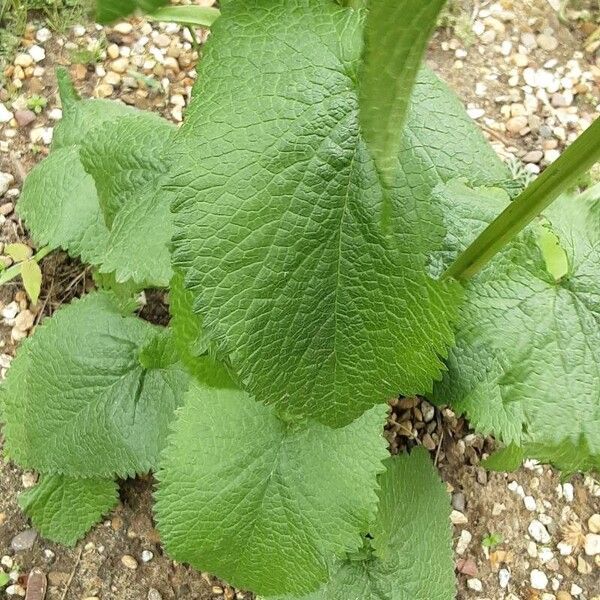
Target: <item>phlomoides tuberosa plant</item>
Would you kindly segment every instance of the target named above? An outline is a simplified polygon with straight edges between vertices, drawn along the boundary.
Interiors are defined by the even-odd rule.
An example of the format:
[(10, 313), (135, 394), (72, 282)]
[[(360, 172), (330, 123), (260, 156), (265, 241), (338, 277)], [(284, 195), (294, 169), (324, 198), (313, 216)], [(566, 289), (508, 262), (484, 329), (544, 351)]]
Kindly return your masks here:
[[(495, 436), (506, 447), (490, 459), (490, 466), (507, 470), (527, 456), (553, 463), (567, 473), (600, 467), (600, 202), (597, 188), (575, 194), (576, 179), (596, 162), (600, 151), (600, 124), (596, 122), (526, 189), (517, 191), (510, 175), (446, 86), (420, 62), (444, 0), (378, 0), (338, 3), (333, 0), (227, 0), (217, 9), (162, 7), (163, 1), (102, 2), (99, 14), (106, 21), (138, 8), (212, 28), (184, 124), (179, 130), (158, 116), (105, 100), (80, 100), (64, 73), (59, 74), (64, 116), (56, 130), (51, 153), (27, 177), (18, 209), (36, 242), (67, 251), (93, 267), (98, 289), (62, 308), (22, 344), (3, 389), (2, 410), (7, 457), (42, 474), (39, 484), (19, 497), (23, 508), (44, 536), (72, 545), (117, 501), (116, 479), (154, 471), (157, 479), (155, 517), (166, 548), (173, 557), (269, 598), (357, 600), (450, 600), (455, 592), (447, 494), (425, 450), (390, 457), (383, 435), (389, 397), (421, 395), (466, 414), (477, 431)], [(150, 287), (169, 288), (170, 326), (158, 327), (135, 316), (137, 292)]]

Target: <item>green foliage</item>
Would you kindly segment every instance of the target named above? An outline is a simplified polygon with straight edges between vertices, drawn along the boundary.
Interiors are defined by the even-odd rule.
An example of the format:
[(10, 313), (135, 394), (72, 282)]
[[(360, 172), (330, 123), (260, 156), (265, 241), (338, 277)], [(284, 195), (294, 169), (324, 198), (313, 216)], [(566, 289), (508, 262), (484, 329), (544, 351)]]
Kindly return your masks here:
[(106, 292), (93, 293), (60, 310), (23, 344), (8, 375), (5, 397), (6, 448), (11, 457), (24, 467), (47, 473), (86, 477), (132, 476), (153, 469), (165, 441), (168, 425), (188, 385), (188, 376), (172, 351), (166, 351), (164, 338), (168, 333), (136, 317), (123, 315), (119, 304)]
[(61, 90), (65, 97), (64, 118), (56, 129), (51, 154), (35, 168), (26, 181), (18, 207), (19, 213), (24, 219), (37, 243), (61, 248), (98, 268), (101, 273), (113, 274), (118, 283), (132, 282), (167, 287), (172, 274), (168, 246), (172, 234), (171, 217), (166, 196), (160, 189), (167, 170), (164, 154), (175, 127), (157, 116), (135, 110), (118, 103), (102, 100), (77, 101), (68, 83), (63, 80)]
[(376, 508), (375, 482), (387, 452), (382, 430), (386, 414), (386, 406), (375, 407), (345, 428), (333, 429), (312, 421), (297, 423), (281, 421), (270, 408), (255, 402), (240, 390), (196, 387), (188, 394), (184, 408), (179, 412), (172, 437), (161, 464), (156, 509), (158, 523), (165, 545), (172, 556), (178, 560), (215, 573), (236, 585), (267, 594), (310, 591), (327, 579), (327, 560), (331, 554), (338, 555), (357, 550), (361, 544), (360, 531), (365, 530), (374, 516)]
[(107, 24), (129, 15), (137, 10), (150, 13), (163, 6), (168, 4), (169, 0), (97, 0), (96, 20), (100, 23)]
[(498, 533), (490, 533), (489, 535), (483, 538), (482, 543), (483, 547), (492, 549), (499, 545), (503, 543), (503, 536)]
[[(176, 225), (174, 264), (184, 272), (187, 287), (193, 292), (207, 332), (231, 362), (247, 389), (259, 399), (284, 413), (311, 417), (333, 426), (345, 425), (369, 408), (399, 391), (408, 395), (428, 391), (442, 369), (441, 359), (452, 339), (451, 327), (461, 293), (457, 286), (432, 280), (425, 271), (428, 255), (443, 238), (442, 215), (428, 202), (433, 186), (459, 173), (481, 182), (505, 177), (505, 172), (448, 90), (428, 70), (420, 73), (407, 123), (394, 186), (385, 191), (359, 130), (355, 76), (360, 71), (362, 33), (360, 12), (340, 9), (330, 2), (310, 1), (300, 10), (290, 10), (297, 2), (254, 1), (228, 4), (216, 24), (202, 62), (195, 96), (174, 147), (173, 174), (169, 187), (173, 190)], [(382, 225), (382, 208), (391, 201), (391, 236)], [(464, 148), (480, 149), (477, 161)], [(235, 34), (237, 51), (232, 51), (230, 41)], [(201, 131), (205, 143), (196, 142)]]
[(422, 56), (439, 14), (447, 0), (371, 0), (365, 26), (364, 54), (359, 88), (360, 108), (360, 120), (364, 136), (379, 172), (387, 185), (392, 186), (397, 176), (397, 158), (403, 142), (404, 124), (408, 110), (413, 86), (421, 65)]
[(449, 519), (450, 506), (448, 496), (425, 450), (420, 448), (407, 455), (390, 458), (386, 462), (387, 470), (380, 478), (379, 505), (378, 517), (371, 527), (371, 535), (365, 539), (363, 550), (332, 564), (330, 581), (317, 592), (304, 596), (301, 600), (451, 600), (455, 598), (454, 563), (451, 547), (452, 535)]
[[(214, 23), (185, 123), (179, 130), (158, 117), (113, 102), (80, 99), (63, 70), (57, 74), (65, 118), (56, 129), (51, 154), (28, 176), (18, 207), (36, 241), (47, 245), (34, 257), (21, 246), (7, 248), (20, 262), (3, 273), (0, 281), (58, 247), (90, 264), (98, 290), (60, 309), (21, 345), (1, 393), (6, 453), (21, 466), (41, 472), (40, 485), (21, 496), (20, 503), (42, 534), (71, 545), (116, 502), (114, 479), (157, 470), (156, 518), (167, 549), (174, 558), (268, 596), (304, 595), (305, 600), (451, 600), (454, 590), (448, 498), (424, 449), (389, 459), (383, 432), (388, 397), (426, 393), (468, 415), (477, 430), (495, 435), (506, 447), (485, 461), (489, 469), (515, 469), (526, 456), (553, 462), (568, 471), (600, 467), (599, 381), (600, 347), (600, 201), (594, 187), (580, 197), (566, 197), (527, 228), (523, 226), (600, 156), (600, 133), (596, 123), (530, 186), (500, 162), (451, 92), (420, 62), (427, 38), (443, 2), (335, 0), (222, 0), (223, 15)], [(169, 288), (170, 326), (157, 327), (132, 314), (145, 287)], [(154, 11), (162, 1), (100, 1), (99, 17), (110, 21), (137, 9)], [(496, 253), (491, 262), (473, 279), (471, 275)], [(37, 271), (29, 291), (35, 297)], [(483, 544), (500, 543), (492, 534)]]
[[(524, 455), (555, 464), (569, 472), (600, 467), (599, 365), (600, 361), (600, 287), (597, 275), (600, 262), (600, 197), (576, 198), (566, 195), (546, 212), (546, 218), (565, 252), (569, 267), (568, 274), (558, 280), (548, 269), (535, 227), (528, 228), (476, 277), (465, 284), (465, 298), (457, 328), (456, 345), (447, 361), (448, 371), (434, 397), (466, 413), (479, 432), (492, 434), (505, 443), (521, 447)], [(447, 258), (455, 257), (505, 206), (508, 200), (498, 193), (484, 189), (471, 190), (458, 181), (436, 190), (439, 203), (444, 207), (448, 225)]]
[(19, 497), (19, 505), (31, 520), (35, 528), (44, 536), (65, 545), (72, 546), (105, 514), (115, 506), (118, 500), (116, 481), (109, 479), (81, 479), (55, 475), (43, 477), (35, 487), (22, 493)]

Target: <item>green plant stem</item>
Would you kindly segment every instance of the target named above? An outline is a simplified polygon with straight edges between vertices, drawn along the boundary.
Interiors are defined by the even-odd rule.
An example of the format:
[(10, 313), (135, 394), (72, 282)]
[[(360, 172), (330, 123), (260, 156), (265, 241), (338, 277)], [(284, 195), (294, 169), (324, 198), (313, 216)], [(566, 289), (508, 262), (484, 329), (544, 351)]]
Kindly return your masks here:
[[(0, 286), (5, 284), (9, 282), (21, 274), (21, 267), (22, 263), (18, 263), (3, 271), (0, 275)], [(45, 247), (39, 250), (30, 260), (34, 260), (38, 263), (55, 249), (49, 246), (45, 246)]]
[(475, 275), (487, 264), (490, 259), (515, 237), (537, 216), (564, 192), (575, 186), (579, 178), (589, 170), (600, 158), (600, 119), (596, 119), (594, 123), (574, 142), (566, 149), (559, 159), (550, 166), (511, 203), (448, 268), (443, 277), (465, 280)]
[(189, 26), (190, 25), (201, 27), (210, 28), (220, 15), (220, 11), (215, 8), (190, 5), (184, 5), (180, 6), (166, 6), (155, 11), (147, 16), (156, 21), (173, 22)]
[(194, 49), (197, 53), (200, 53), (201, 49), (201, 45), (200, 44), (193, 26), (187, 24), (186, 28), (190, 34), (190, 36), (192, 40), (192, 45)]

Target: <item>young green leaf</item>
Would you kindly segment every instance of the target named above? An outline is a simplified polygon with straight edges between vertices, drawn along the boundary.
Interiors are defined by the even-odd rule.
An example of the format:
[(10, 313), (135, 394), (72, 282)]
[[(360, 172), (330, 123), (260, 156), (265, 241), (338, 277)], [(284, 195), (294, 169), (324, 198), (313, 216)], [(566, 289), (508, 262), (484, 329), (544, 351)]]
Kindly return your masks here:
[(42, 282), (42, 272), (38, 263), (35, 260), (31, 259), (22, 263), (21, 268), (21, 275), (24, 287), (33, 305), (36, 304), (40, 294)]
[[(146, 472), (155, 467), (158, 455), (164, 444), (169, 423), (188, 386), (188, 377), (181, 364), (155, 340), (170, 334), (136, 317), (123, 315), (118, 302), (109, 293), (96, 292), (60, 310), (23, 344), (8, 374), (5, 398), (6, 450), (21, 466), (42, 472), (87, 477), (127, 476)], [(153, 350), (156, 354), (154, 361), (149, 360)]]
[(377, 500), (375, 492), (377, 474), (382, 471), (382, 460), (388, 455), (382, 429), (386, 416), (386, 405), (374, 407), (346, 428), (332, 429), (315, 422), (285, 423), (276, 417), (272, 409), (256, 402), (240, 390), (193, 387), (178, 415), (174, 430), (160, 465), (156, 507), (157, 522), (166, 548), (173, 558), (214, 573), (235, 585), (267, 594), (294, 592), (298, 594), (314, 589), (328, 577), (327, 561), (332, 554), (339, 555), (356, 550), (361, 546), (360, 532), (366, 529), (375, 514)]
[[(598, 275), (600, 260), (600, 198), (579, 199), (566, 196), (544, 213), (567, 255), (570, 272), (558, 281), (548, 270), (535, 228), (529, 227), (474, 278), (465, 284), (466, 296), (457, 330), (457, 343), (448, 360), (448, 374), (436, 390), (435, 397), (469, 416), (474, 427), (484, 433), (491, 433), (505, 443), (521, 447), (523, 455), (552, 463), (569, 472), (600, 467), (600, 285)], [(509, 202), (483, 190), (471, 190), (458, 182), (438, 189), (438, 200), (447, 211), (449, 231), (447, 265)]]
[(0, 589), (1, 589), (7, 586), (10, 581), (10, 579), (9, 575), (2, 570), (0, 568)]
[(298, 600), (453, 600), (455, 595), (454, 566), (452, 548), (452, 533), (449, 519), (450, 507), (449, 498), (426, 451), (419, 447), (409, 455), (402, 455), (388, 459), (386, 472), (380, 477), (379, 512), (371, 531), (373, 552), (367, 551), (364, 556), (351, 556), (333, 565), (331, 580), (318, 591)]
[(359, 98), (361, 128), (369, 149), (373, 156), (378, 170), (387, 185), (392, 185), (398, 173), (397, 159), (403, 142), (404, 126), (409, 108), (412, 91), (430, 37), (436, 25), (438, 16), (447, 0), (370, 0), (365, 26), (365, 39), (363, 64), (360, 71)]
[(18, 262), (22, 262), (28, 260), (32, 255), (32, 249), (28, 245), (21, 243), (13, 243), (11, 244), (7, 244), (4, 248), (4, 254), (10, 256), (14, 261)]
[(150, 113), (139, 113), (115, 119), (109, 127), (100, 127), (91, 131), (81, 145), (80, 157), (84, 168), (94, 179), (105, 221), (110, 229), (106, 253), (100, 271), (115, 273), (118, 283), (132, 279), (138, 282), (150, 282), (156, 286), (167, 286), (172, 275), (168, 245), (174, 232), (168, 199), (161, 186), (168, 169), (165, 153), (175, 128), (165, 120)]
[(435, 184), (462, 173), (479, 182), (506, 178), (506, 172), (445, 87), (426, 70), (420, 73), (407, 123), (395, 185), (391, 188), (393, 237), (380, 226), (385, 193), (358, 127), (358, 98), (354, 76), (360, 65), (362, 46), (362, 13), (338, 7), (334, 2), (253, 0), (227, 3), (215, 24), (202, 62), (195, 97), (174, 147), (174, 174), (168, 185), (175, 198), (176, 225), (174, 264), (183, 271), (209, 335), (231, 362), (254, 397), (285, 412), (314, 418), (331, 425), (345, 425), (367, 409), (394, 394), (426, 391), (440, 374), (441, 360), (452, 339), (451, 328), (461, 291), (430, 279), (426, 273), (427, 256), (443, 239), (442, 217), (428, 199)]
[(70, 478), (58, 475), (43, 476), (36, 486), (20, 494), (19, 505), (42, 536), (55, 542), (72, 546), (86, 534), (88, 530), (116, 505), (118, 500), (117, 486), (114, 480), (97, 478), (91, 479)]
[(498, 472), (515, 471), (519, 469), (526, 457), (522, 448), (511, 443), (510, 445), (495, 452), (482, 462), (482, 466), (489, 470)]
[(103, 24), (107, 24), (128, 16), (139, 10), (143, 12), (150, 13), (163, 6), (168, 4), (169, 0), (97, 0), (96, 15), (97, 22)]

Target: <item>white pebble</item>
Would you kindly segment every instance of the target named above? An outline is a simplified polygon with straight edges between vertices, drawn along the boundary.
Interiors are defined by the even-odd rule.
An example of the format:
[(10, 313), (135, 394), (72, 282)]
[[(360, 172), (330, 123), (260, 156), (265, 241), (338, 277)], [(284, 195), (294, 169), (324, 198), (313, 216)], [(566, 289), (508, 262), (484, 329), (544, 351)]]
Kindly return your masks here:
[(573, 547), (565, 542), (562, 541), (557, 544), (557, 549), (558, 549), (561, 556), (567, 556), (573, 553)]
[(573, 583), (571, 586), (570, 593), (574, 596), (578, 596), (582, 594), (583, 593), (583, 589), (579, 586)]
[(467, 580), (467, 587), (472, 590), (478, 592), (482, 592), (483, 588), (482, 582), (478, 579), (474, 578)]
[(543, 547), (539, 550), (538, 555), (539, 559), (541, 563), (541, 564), (545, 564), (549, 562), (554, 558), (554, 554), (550, 548), (544, 547)]
[[(574, 489), (572, 483), (566, 483), (562, 485), (563, 495), (566, 501), (570, 503), (574, 501)], [(561, 154), (557, 151), (555, 151), (557, 154), (556, 158), (552, 157), (554, 161)], [(553, 162), (550, 159), (549, 162)], [(547, 161), (549, 159), (546, 157)]]
[(25, 589), (21, 586), (16, 584), (15, 585), (11, 585), (7, 587), (5, 591), (8, 596), (13, 595), (17, 596), (24, 597), (26, 593)]
[(46, 43), (50, 38), (51, 40), (52, 34), (48, 28), (43, 27), (36, 32), (36, 40), (41, 43)]
[(141, 558), (144, 563), (148, 563), (149, 562), (153, 559), (154, 555), (151, 551), (147, 550), (143, 550), (141, 556)]
[(14, 563), (12, 558), (10, 556), (6, 555), (5, 557), (4, 555), (0, 561), (0, 564), (8, 569), (12, 568)]
[(452, 510), (451, 515), (451, 522), (455, 525), (464, 525), (468, 523), (468, 518), (461, 512), (456, 510)]
[(506, 589), (510, 580), (511, 576), (510, 570), (503, 568), (501, 569), (500, 569), (498, 577), (499, 577), (499, 584), (502, 589)]
[(0, 123), (6, 123), (10, 122), (13, 118), (13, 113), (7, 109), (5, 105), (2, 103), (0, 103)]
[(588, 533), (585, 537), (585, 543), (584, 548), (586, 555), (591, 556), (595, 556), (600, 554), (600, 535), (598, 534)]
[(528, 528), (528, 532), (535, 541), (539, 543), (546, 544), (550, 542), (551, 538), (546, 528), (540, 521), (536, 519), (531, 522)]
[(44, 60), (46, 56), (45, 50), (41, 46), (37, 45), (34, 45), (29, 48), (28, 53), (36, 63), (38, 63)]
[(456, 545), (456, 553), (459, 555), (463, 555), (466, 551), (468, 547), (472, 540), (472, 534), (467, 530), (462, 530), (458, 541)]
[(543, 590), (547, 588), (548, 582), (548, 578), (545, 573), (539, 570), (535, 569), (531, 571), (530, 576), (531, 587), (538, 590)]
[(523, 499), (525, 507), (527, 510), (532, 512), (536, 510), (537, 505), (535, 500), (532, 496), (528, 495), (523, 498)]

